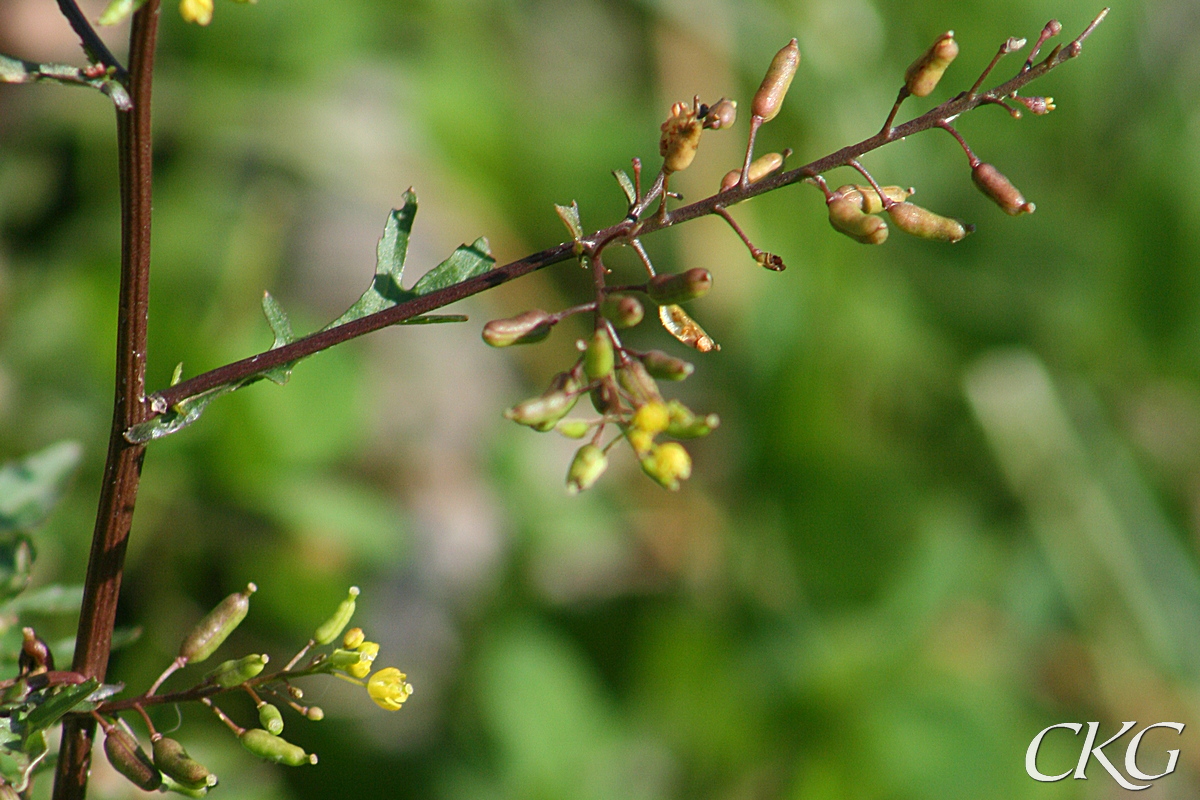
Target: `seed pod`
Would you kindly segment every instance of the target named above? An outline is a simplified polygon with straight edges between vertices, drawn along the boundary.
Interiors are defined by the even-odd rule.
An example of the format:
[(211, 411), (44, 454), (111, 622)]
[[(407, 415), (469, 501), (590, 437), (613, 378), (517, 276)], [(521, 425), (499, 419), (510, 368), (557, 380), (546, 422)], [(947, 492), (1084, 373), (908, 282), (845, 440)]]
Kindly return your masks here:
[[(349, 650), (338, 648), (333, 651), (329, 656), (328, 663), (336, 668), (343, 669), (360, 664), (364, 659), (363, 652), (357, 649), (353, 650)], [(369, 644), (364, 642), (364, 645)]]
[(1001, 173), (991, 164), (981, 162), (972, 168), (972, 176), (975, 184), (1003, 210), (1010, 215), (1018, 215), (1022, 213), (1032, 213), (1035, 209), (1034, 204), (1027, 202), (1018, 189)]
[(646, 286), (646, 294), (658, 305), (671, 305), (703, 297), (712, 288), (712, 274), (703, 268), (694, 268), (678, 274), (667, 273), (656, 275), (649, 280)]
[(953, 31), (947, 31), (936, 40), (927, 51), (909, 66), (905, 74), (905, 86), (910, 94), (919, 97), (924, 97), (930, 94), (938, 84), (945, 70), (958, 54), (959, 48), (953, 37)]
[(924, 239), (953, 242), (958, 242), (974, 229), (953, 218), (941, 216), (919, 206), (907, 202), (895, 203), (889, 207), (888, 213), (896, 227), (907, 233)]
[(185, 787), (194, 790), (214, 786), (218, 783), (217, 777), (204, 766), (190, 757), (180, 742), (166, 737), (160, 737), (152, 742), (153, 764), (166, 775)]
[(682, 103), (675, 103), (672, 107), (672, 115), (661, 126), (662, 133), (660, 139), (660, 155), (664, 158), (663, 171), (670, 173), (685, 169), (690, 165), (696, 154), (703, 130), (702, 122), (695, 118), (695, 111)]
[(555, 322), (549, 313), (540, 309), (532, 309), (514, 317), (494, 320), (487, 323), (483, 328), (482, 337), (485, 342), (494, 347), (502, 347), (518, 344), (529, 344), (539, 342), (547, 338)]
[(674, 491), (678, 489), (681, 480), (686, 480), (691, 474), (691, 458), (684, 447), (674, 441), (655, 446), (648, 455), (642, 458), (640, 462), (644, 472), (665, 488)]
[(306, 754), (303, 749), (263, 729), (246, 729), (239, 737), (244, 747), (256, 756), (265, 760), (290, 766), (301, 766), (307, 764), (316, 764), (318, 760), (316, 754)]
[(546, 431), (552, 428), (557, 421), (567, 414), (576, 403), (578, 395), (560, 391), (526, 400), (505, 411), (505, 417), (519, 424), (526, 425), (540, 431)]
[(242, 684), (261, 673), (270, 658), (267, 654), (252, 654), (239, 659), (227, 660), (206, 675), (205, 680), (225, 688), (231, 688)]
[(695, 368), (690, 362), (674, 357), (660, 350), (651, 350), (642, 355), (640, 359), (648, 374), (652, 377), (665, 380), (682, 381), (691, 375)]
[(327, 645), (340, 635), (351, 618), (356, 608), (356, 599), (360, 592), (359, 587), (351, 586), (347, 598), (340, 603), (335, 613), (315, 631), (313, 638), (318, 645)]
[(592, 424), (586, 420), (578, 419), (563, 419), (558, 422), (555, 427), (556, 431), (567, 438), (576, 439), (582, 439), (592, 429)]
[(776, 53), (763, 80), (752, 101), (752, 114), (761, 118), (763, 122), (769, 121), (777, 115), (800, 62), (797, 40), (794, 38)]
[(707, 435), (719, 425), (719, 417), (715, 414), (711, 414), (701, 417), (697, 415), (677, 400), (672, 400), (667, 405), (669, 420), (666, 430), (667, 435), (673, 438), (680, 439), (700, 438)]
[(602, 414), (614, 414), (620, 412), (620, 397), (611, 381), (603, 381), (590, 391), (591, 402), (596, 411)]
[(135, 738), (120, 728), (110, 726), (105, 733), (104, 750), (107, 758), (116, 770), (144, 791), (155, 791), (162, 783), (161, 774), (141, 747)]
[(607, 457), (602, 449), (592, 444), (586, 444), (577, 451), (569, 468), (567, 479), (567, 489), (569, 493), (574, 494), (592, 487), (606, 469), (608, 464)]
[[(835, 193), (846, 199), (854, 201), (866, 214), (876, 214), (883, 210), (883, 203), (874, 188), (868, 185), (848, 185), (841, 186)], [(885, 197), (894, 202), (902, 202), (908, 199), (913, 193), (911, 189), (898, 186), (882, 186), (881, 189)]]
[(644, 317), (644, 308), (638, 299), (630, 295), (622, 293), (614, 293), (606, 295), (601, 307), (601, 314), (613, 323), (616, 328), (623, 329), (633, 327), (641, 323)]
[(612, 373), (614, 365), (614, 353), (612, 340), (605, 329), (601, 328), (595, 330), (588, 344), (584, 354), (584, 372), (590, 380), (597, 380), (607, 377)]
[[(754, 160), (750, 165), (748, 182), (752, 184), (760, 180), (781, 167), (784, 163), (784, 156), (780, 153), (768, 153)], [(739, 183), (741, 176), (741, 170), (731, 170), (722, 179), (720, 191), (726, 191)]]
[(262, 700), (257, 707), (261, 726), (271, 733), (277, 735), (283, 731), (284, 724), (281, 712), (277, 707)]
[(703, 128), (717, 130), (731, 127), (735, 123), (737, 105), (736, 101), (723, 97), (710, 107), (703, 120)]
[(617, 370), (617, 377), (619, 385), (638, 403), (645, 403), (663, 400), (656, 383), (644, 365), (636, 360), (631, 360)]
[(836, 196), (827, 203), (830, 224), (838, 231), (863, 244), (880, 244), (886, 240), (888, 235), (888, 224), (879, 217), (865, 213), (854, 200)]
[(243, 592), (231, 594), (198, 623), (183, 641), (179, 651), (179, 657), (190, 663), (199, 663), (211, 656), (240, 623), (248, 612), (250, 595), (257, 590), (255, 584), (249, 583)]
[(667, 331), (679, 341), (704, 353), (720, 350), (720, 346), (679, 305), (661, 305), (659, 309), (660, 322)]
[(306, 718), (312, 721), (321, 721), (324, 717), (323, 709), (317, 706), (310, 706), (305, 712)]

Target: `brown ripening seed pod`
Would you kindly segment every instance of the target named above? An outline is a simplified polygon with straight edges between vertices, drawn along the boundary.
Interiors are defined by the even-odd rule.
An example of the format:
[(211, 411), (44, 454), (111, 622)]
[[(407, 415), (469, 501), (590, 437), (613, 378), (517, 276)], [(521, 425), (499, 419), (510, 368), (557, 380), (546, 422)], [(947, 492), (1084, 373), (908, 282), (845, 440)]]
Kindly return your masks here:
[(1008, 214), (1013, 216), (1025, 213), (1032, 213), (1035, 209), (1035, 204), (1026, 201), (1018, 189), (1001, 173), (992, 165), (981, 161), (972, 170), (972, 176), (975, 184), (1003, 210)]
[[(875, 189), (868, 185), (844, 185), (837, 190), (836, 194), (853, 201), (867, 214), (876, 214), (883, 210), (883, 203)], [(884, 186), (880, 188), (884, 196), (894, 202), (902, 202), (908, 199), (913, 193), (913, 189), (897, 186)]]
[(703, 120), (703, 128), (717, 130), (732, 127), (736, 119), (737, 102), (723, 97), (710, 107)]
[(150, 757), (142, 749), (135, 738), (120, 728), (111, 727), (106, 730), (104, 749), (107, 758), (116, 770), (144, 791), (153, 791), (162, 785), (161, 774), (151, 761)]
[(958, 54), (959, 48), (953, 37), (953, 31), (947, 31), (938, 38), (925, 53), (909, 66), (905, 74), (905, 86), (910, 94), (919, 97), (924, 97), (930, 94), (938, 84), (945, 70)]
[(502, 347), (518, 344), (527, 344), (539, 342), (547, 338), (555, 322), (551, 314), (541, 309), (532, 309), (514, 317), (492, 320), (485, 325), (482, 332), (482, 338), (488, 344), (494, 347)]
[(969, 226), (956, 219), (942, 216), (916, 205), (906, 202), (892, 204), (887, 210), (894, 224), (905, 233), (921, 238), (954, 243), (963, 239), (966, 235), (974, 230), (973, 226)]
[(697, 299), (707, 294), (712, 287), (712, 275), (708, 270), (701, 268), (692, 268), (683, 273), (661, 273), (652, 277), (646, 285), (646, 294), (658, 305), (670, 305)]
[(801, 59), (797, 41), (794, 37), (790, 42), (776, 53), (759, 88), (753, 97), (751, 111), (753, 115), (761, 118), (764, 122), (772, 120), (778, 114)]
[(829, 221), (836, 230), (863, 244), (881, 244), (888, 238), (888, 224), (879, 217), (865, 213), (854, 200), (835, 196), (828, 204)]
[[(785, 157), (780, 153), (768, 153), (756, 159), (750, 164), (748, 182), (755, 183), (783, 166)], [(741, 170), (732, 170), (723, 177), (720, 191), (724, 191), (736, 185), (741, 179)]]
[(695, 157), (703, 130), (702, 122), (696, 118), (695, 110), (682, 103), (675, 103), (672, 107), (672, 115), (661, 125), (660, 154), (664, 158), (663, 170), (668, 173), (680, 171), (687, 168)]

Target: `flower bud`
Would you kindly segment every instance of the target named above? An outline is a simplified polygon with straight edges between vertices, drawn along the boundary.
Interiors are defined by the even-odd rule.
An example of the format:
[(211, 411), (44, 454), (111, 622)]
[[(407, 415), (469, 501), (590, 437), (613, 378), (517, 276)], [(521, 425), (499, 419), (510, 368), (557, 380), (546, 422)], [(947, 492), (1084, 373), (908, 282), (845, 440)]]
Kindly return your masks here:
[(703, 120), (703, 128), (717, 130), (731, 127), (736, 119), (737, 101), (722, 97), (718, 102), (710, 106)]
[(835, 197), (827, 202), (830, 224), (838, 231), (863, 244), (881, 244), (888, 238), (888, 227), (885, 221), (878, 217), (864, 212), (854, 200), (844, 197)]
[(663, 400), (656, 383), (646, 368), (640, 361), (630, 360), (617, 371), (617, 378), (620, 385), (633, 399), (637, 403), (644, 403)]
[(269, 660), (269, 655), (250, 654), (240, 659), (227, 660), (206, 675), (205, 680), (225, 688), (231, 688), (242, 684), (261, 673)]
[(263, 729), (246, 729), (239, 737), (244, 747), (256, 756), (265, 760), (290, 766), (300, 766), (306, 764), (317, 764), (317, 758), (315, 754), (306, 754), (303, 749)]
[[(884, 206), (878, 192), (872, 187), (868, 185), (852, 185), (848, 184), (841, 187), (834, 193), (846, 199), (854, 201), (866, 214), (876, 214), (883, 210)], [(906, 200), (913, 194), (913, 190), (898, 186), (882, 186), (881, 189), (885, 197), (894, 202), (902, 202)]]
[(958, 54), (959, 48), (953, 37), (953, 31), (947, 31), (936, 40), (927, 51), (909, 66), (905, 74), (905, 86), (910, 94), (919, 97), (924, 97), (930, 94), (938, 84), (945, 70)]
[(206, 26), (211, 22), (213, 10), (213, 0), (181, 0), (180, 7), (180, 14), (185, 21), (191, 23)]
[(637, 409), (631, 421), (632, 427), (654, 434), (661, 432), (667, 428), (670, 418), (667, 406), (661, 402), (649, 402)]
[(1022, 213), (1032, 213), (1035, 209), (1034, 204), (1027, 202), (1018, 189), (1001, 173), (991, 164), (981, 162), (972, 168), (972, 176), (975, 184), (1003, 210), (1010, 215), (1018, 215)]
[(667, 273), (656, 275), (650, 279), (646, 285), (646, 294), (658, 305), (670, 305), (688, 301), (702, 297), (712, 288), (712, 277), (710, 272), (702, 268), (694, 268), (678, 274)]
[(687, 168), (691, 163), (697, 151), (703, 130), (702, 121), (695, 119), (695, 111), (682, 103), (675, 103), (672, 107), (672, 115), (661, 126), (662, 134), (660, 138), (660, 154), (664, 159), (663, 170), (668, 173), (680, 171)]
[(719, 416), (713, 413), (703, 417), (697, 415), (677, 400), (672, 400), (667, 405), (669, 420), (666, 430), (667, 435), (677, 439), (684, 439), (699, 438), (707, 435), (714, 429), (719, 426)]
[(630, 427), (626, 432), (626, 437), (631, 447), (640, 460), (649, 454), (653, 447), (656, 434), (646, 430), (641, 429), (634, 427)]
[[(784, 165), (784, 156), (780, 153), (768, 153), (754, 160), (750, 165), (748, 183), (755, 183)], [(741, 176), (741, 170), (732, 170), (723, 177), (720, 191), (728, 190), (739, 183)]]
[(260, 723), (263, 728), (276, 735), (280, 734), (284, 728), (284, 724), (281, 712), (279, 708), (269, 703), (263, 702), (258, 708)]
[(574, 494), (586, 490), (592, 486), (604, 472), (608, 465), (607, 457), (601, 448), (593, 444), (586, 444), (576, 452), (569, 469), (567, 479), (567, 489), (569, 493)]
[(764, 122), (769, 121), (777, 115), (800, 62), (797, 40), (794, 38), (776, 53), (763, 80), (753, 98), (751, 110), (753, 115), (761, 118)]
[(672, 356), (660, 350), (651, 350), (641, 356), (640, 360), (648, 374), (652, 377), (665, 380), (682, 381), (691, 375), (694, 371), (694, 365), (686, 361)]
[(907, 233), (924, 239), (953, 242), (958, 242), (974, 229), (953, 218), (941, 216), (919, 206), (906, 202), (892, 204), (888, 209), (888, 213), (896, 227)]
[(240, 623), (248, 612), (250, 595), (257, 590), (255, 584), (249, 583), (245, 591), (229, 595), (223, 601), (198, 623), (183, 641), (179, 651), (179, 657), (190, 663), (199, 663), (211, 656)]
[(343, 648), (353, 650), (360, 646), (365, 641), (365, 634), (361, 628), (355, 627), (345, 632), (342, 644)]
[(317, 706), (309, 706), (305, 712), (305, 717), (311, 721), (320, 721), (324, 719), (324, 713), (322, 708)]
[(592, 427), (592, 423), (582, 419), (563, 419), (558, 422), (555, 427), (556, 431), (567, 438), (576, 439), (581, 439), (586, 436)]
[(1033, 96), (1034, 97), (1014, 96), (1010, 98), (1022, 104), (1032, 113), (1036, 115), (1044, 115), (1056, 109), (1053, 97)]
[(630, 295), (622, 293), (614, 293), (606, 295), (601, 307), (602, 315), (620, 329), (630, 328), (640, 324), (644, 317), (644, 308), (638, 299)]
[(356, 606), (356, 599), (360, 592), (359, 587), (353, 586), (349, 589), (347, 598), (341, 602), (333, 615), (315, 631), (313, 638), (318, 645), (327, 645), (334, 641), (342, 632), (354, 613)]
[(104, 750), (107, 758), (116, 770), (144, 791), (154, 791), (163, 783), (159, 769), (155, 767), (135, 738), (122, 729), (115, 727), (108, 727), (105, 732)]
[(590, 380), (597, 380), (607, 377), (612, 373), (614, 365), (614, 353), (612, 341), (607, 331), (603, 328), (596, 329), (588, 344), (584, 354), (584, 372)]
[(514, 317), (492, 320), (485, 325), (482, 332), (482, 338), (488, 344), (494, 347), (504, 347), (516, 344), (529, 344), (539, 342), (547, 338), (555, 322), (551, 314), (540, 309), (532, 309)]
[(153, 764), (162, 772), (186, 788), (194, 790), (214, 786), (218, 783), (217, 777), (204, 766), (190, 757), (181, 743), (173, 739), (161, 736), (152, 742)]
[(675, 442), (668, 442), (653, 448), (649, 454), (640, 460), (644, 472), (665, 488), (673, 491), (678, 490), (681, 480), (685, 480), (691, 475), (691, 458), (683, 446)]

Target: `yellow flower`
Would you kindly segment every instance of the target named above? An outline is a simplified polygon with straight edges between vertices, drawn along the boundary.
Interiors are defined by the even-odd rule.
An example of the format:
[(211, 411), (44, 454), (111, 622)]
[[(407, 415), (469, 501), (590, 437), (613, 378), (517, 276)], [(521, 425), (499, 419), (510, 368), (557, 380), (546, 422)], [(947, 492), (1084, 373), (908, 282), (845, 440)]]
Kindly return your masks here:
[(180, 7), (180, 11), (181, 15), (185, 21), (205, 26), (211, 22), (213, 10), (213, 0), (181, 0)]
[(368, 693), (377, 705), (386, 710), (393, 711), (398, 710), (413, 692), (412, 686), (406, 682), (406, 674), (394, 667), (388, 667), (380, 670), (370, 677), (368, 684)]
[(379, 644), (374, 642), (364, 641), (356, 648), (361, 655), (361, 659), (358, 663), (351, 665), (346, 668), (346, 672), (352, 676), (359, 679), (365, 678), (369, 673), (373, 662), (377, 656), (379, 651)]

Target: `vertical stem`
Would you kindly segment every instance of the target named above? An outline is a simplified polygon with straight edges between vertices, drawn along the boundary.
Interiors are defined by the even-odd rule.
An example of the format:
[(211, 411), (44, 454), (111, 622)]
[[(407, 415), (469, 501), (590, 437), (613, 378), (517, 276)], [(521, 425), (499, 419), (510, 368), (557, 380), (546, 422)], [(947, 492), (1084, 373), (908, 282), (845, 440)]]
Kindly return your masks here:
[[(73, 668), (86, 676), (105, 678), (127, 543), (139, 482), (145, 447), (126, 443), (122, 432), (149, 416), (144, 400), (151, 219), (151, 89), (160, 0), (149, 0), (133, 17), (129, 63), (131, 111), (117, 111), (122, 244), (114, 412), (104, 475), (84, 589)], [(65, 723), (54, 789), (54, 800), (82, 800), (86, 793), (95, 721), (74, 719)]]

